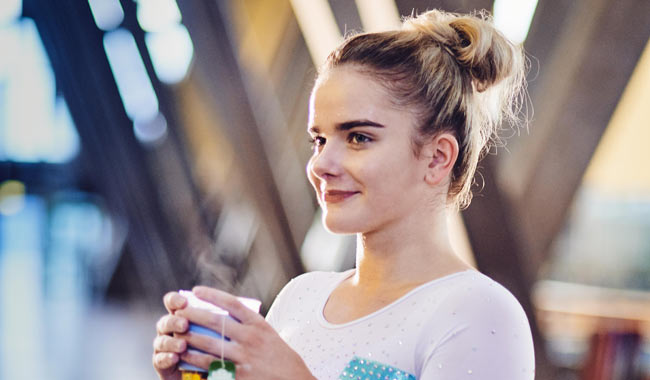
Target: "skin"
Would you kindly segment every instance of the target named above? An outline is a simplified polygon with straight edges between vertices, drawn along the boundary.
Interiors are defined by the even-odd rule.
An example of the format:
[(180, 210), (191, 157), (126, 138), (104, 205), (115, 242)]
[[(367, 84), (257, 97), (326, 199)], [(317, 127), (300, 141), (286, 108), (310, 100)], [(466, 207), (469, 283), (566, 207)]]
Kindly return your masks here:
[[(335, 289), (325, 306), (324, 315), (331, 323), (343, 323), (362, 317), (394, 301), (418, 285), (449, 274), (472, 268), (454, 254), (449, 242), (447, 228), (447, 195), (451, 171), (458, 155), (458, 144), (454, 136), (448, 133), (440, 133), (426, 142), (416, 157), (411, 143), (416, 124), (412, 110), (396, 107), (389, 93), (374, 79), (354, 66), (350, 65), (332, 69), (320, 77), (313, 90), (310, 105), (308, 132), (313, 140), (313, 154), (307, 166), (307, 175), (317, 194), (323, 213), (323, 224), (334, 233), (357, 233), (356, 272)], [(255, 379), (315, 379), (303, 361), (258, 314), (246, 309), (233, 295), (206, 287), (197, 287), (192, 290), (198, 297), (225, 309), (240, 322), (226, 319), (226, 331), (231, 340), (224, 345), (224, 356), (236, 363), (238, 380)], [(203, 368), (218, 357), (222, 346), (221, 340), (186, 333), (190, 321), (221, 332), (222, 316), (189, 307), (184, 297), (173, 291), (163, 298), (169, 314), (162, 317), (157, 324), (158, 335), (154, 341), (153, 365), (162, 380), (180, 380), (177, 364), (180, 359)], [(191, 353), (186, 350), (189, 344), (212, 355)]]
[[(344, 66), (332, 70), (318, 81), (310, 101), (309, 131), (314, 140), (314, 152), (307, 168), (308, 176), (317, 194), (323, 213), (323, 224), (334, 233), (357, 233), (356, 272), (333, 292), (325, 307), (324, 315), (331, 323), (344, 323), (364, 316), (385, 306), (417, 286), (445, 275), (472, 268), (455, 255), (449, 241), (447, 227), (447, 196), (451, 171), (458, 155), (458, 143), (452, 134), (440, 133), (425, 143), (418, 155), (414, 154), (411, 142), (417, 121), (410, 110), (396, 107), (386, 89), (371, 77), (354, 66)], [(327, 202), (328, 189), (346, 190), (355, 193), (343, 201)], [(368, 120), (384, 127), (362, 125), (343, 131), (340, 126), (355, 120)]]

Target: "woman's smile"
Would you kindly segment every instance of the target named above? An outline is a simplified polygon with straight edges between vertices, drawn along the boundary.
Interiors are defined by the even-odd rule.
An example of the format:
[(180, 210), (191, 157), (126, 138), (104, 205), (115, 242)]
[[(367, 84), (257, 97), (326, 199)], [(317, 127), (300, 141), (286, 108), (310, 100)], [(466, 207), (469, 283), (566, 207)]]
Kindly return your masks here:
[(349, 199), (355, 195), (361, 193), (357, 191), (330, 190), (326, 190), (328, 191), (323, 192), (322, 198), (323, 202), (328, 204), (339, 203)]

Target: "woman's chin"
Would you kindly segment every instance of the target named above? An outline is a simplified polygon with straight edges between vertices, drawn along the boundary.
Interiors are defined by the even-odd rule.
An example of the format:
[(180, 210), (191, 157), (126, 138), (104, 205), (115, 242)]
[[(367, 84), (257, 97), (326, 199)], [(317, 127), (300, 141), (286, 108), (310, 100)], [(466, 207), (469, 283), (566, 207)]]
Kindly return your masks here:
[(363, 231), (363, 227), (358, 222), (358, 221), (348, 217), (344, 218), (338, 218), (328, 214), (326, 211), (323, 215), (322, 221), (325, 228), (330, 232), (336, 234), (355, 234)]

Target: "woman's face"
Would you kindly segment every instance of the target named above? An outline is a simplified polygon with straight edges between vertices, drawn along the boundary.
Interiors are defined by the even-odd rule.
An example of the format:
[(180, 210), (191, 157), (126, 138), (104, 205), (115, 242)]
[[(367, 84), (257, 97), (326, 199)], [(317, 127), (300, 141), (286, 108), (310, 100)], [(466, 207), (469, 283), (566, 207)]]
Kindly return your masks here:
[(427, 164), (424, 160), (416, 158), (413, 152), (411, 140), (415, 124), (414, 116), (406, 109), (396, 107), (391, 101), (387, 90), (370, 76), (359, 71), (353, 66), (344, 66), (330, 70), (316, 82), (310, 101), (308, 131), (313, 141), (313, 154), (307, 166), (307, 175), (317, 194), (319, 203), (322, 208), (324, 225), (332, 232), (341, 233), (372, 232), (404, 218), (423, 206), (423, 191), (427, 187), (423, 179)]

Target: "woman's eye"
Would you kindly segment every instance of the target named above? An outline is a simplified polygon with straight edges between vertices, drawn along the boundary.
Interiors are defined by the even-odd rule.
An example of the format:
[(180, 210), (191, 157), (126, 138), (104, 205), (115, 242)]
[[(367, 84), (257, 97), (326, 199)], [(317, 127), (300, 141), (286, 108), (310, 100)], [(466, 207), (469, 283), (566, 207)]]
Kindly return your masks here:
[(365, 135), (358, 133), (354, 133), (353, 131), (348, 137), (349, 142), (353, 144), (361, 144), (369, 142), (373, 140), (369, 137)]

